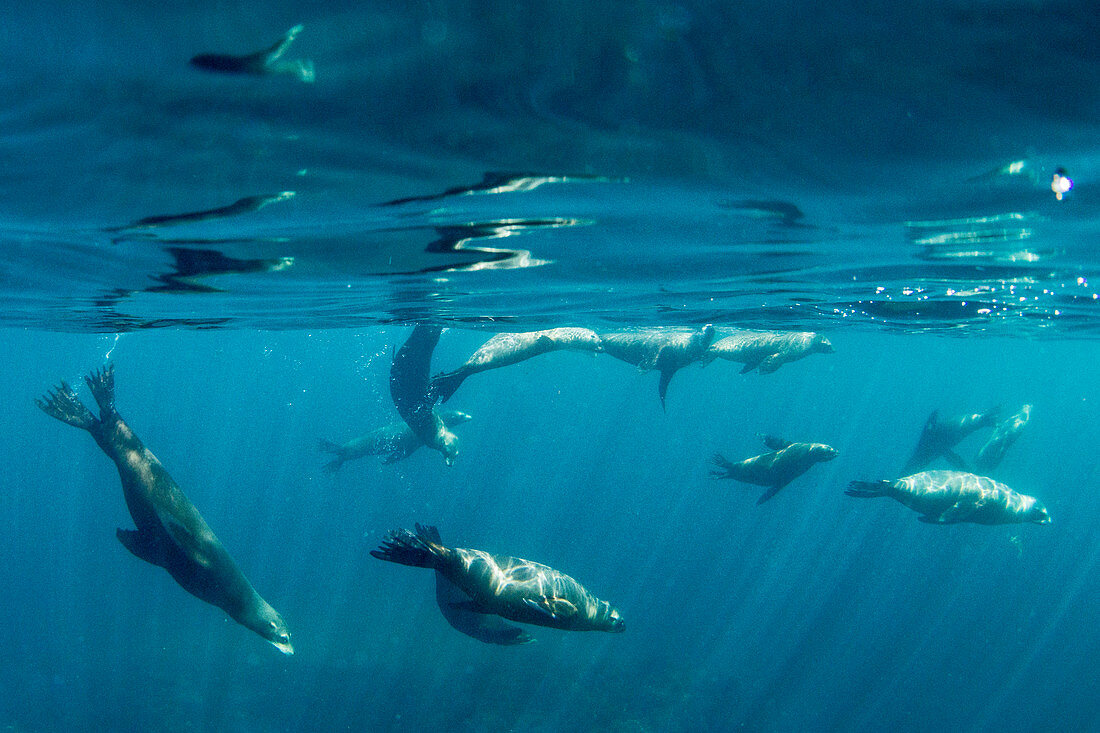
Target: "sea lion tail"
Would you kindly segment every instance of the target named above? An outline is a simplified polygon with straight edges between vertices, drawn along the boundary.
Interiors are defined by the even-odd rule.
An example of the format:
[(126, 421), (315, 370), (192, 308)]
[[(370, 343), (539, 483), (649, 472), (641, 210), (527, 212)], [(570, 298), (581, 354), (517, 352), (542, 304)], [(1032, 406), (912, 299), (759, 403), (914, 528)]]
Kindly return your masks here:
[(322, 437), (318, 442), (318, 449), (323, 452), (331, 453), (338, 455), (335, 459), (324, 465), (323, 470), (327, 472), (334, 472), (338, 470), (344, 461), (342, 454), (341, 446)]
[(41, 398), (35, 400), (35, 404), (47, 414), (65, 423), (92, 432), (101, 424), (80, 400), (71, 386), (62, 380), (59, 386)]
[(460, 387), (466, 376), (460, 369), (455, 371), (441, 373), (436, 375), (431, 379), (428, 390), (428, 399), (433, 405), (436, 401), (443, 403), (447, 402), (458, 388)]
[(711, 478), (731, 478), (734, 464), (724, 457), (721, 453), (715, 452), (711, 458), (711, 463), (715, 465), (710, 474)]
[(400, 529), (391, 531), (378, 550), (372, 550), (370, 554), (379, 559), (411, 566), (435, 568), (438, 563), (438, 558), (446, 551), (439, 542), (438, 528), (431, 526), (424, 526), (416, 524), (416, 534), (406, 529)]
[(887, 496), (889, 491), (895, 482), (889, 480), (869, 481), (861, 481), (857, 480), (850, 482), (845, 492), (846, 495), (859, 498), (874, 498), (883, 496)]

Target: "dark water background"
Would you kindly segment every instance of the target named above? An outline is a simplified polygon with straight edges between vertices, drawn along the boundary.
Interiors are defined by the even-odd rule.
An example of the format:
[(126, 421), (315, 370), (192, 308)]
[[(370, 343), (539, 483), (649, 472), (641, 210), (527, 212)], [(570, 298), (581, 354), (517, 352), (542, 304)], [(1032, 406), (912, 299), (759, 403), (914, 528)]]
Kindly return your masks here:
[[(0, 517), (0, 730), (656, 730), (1086, 730), (1100, 728), (1097, 501), (1097, 200), (1100, 22), (1091, 2), (864, 3), (633, 3), (210, 4), (168, 6), (25, 4), (8, 8), (0, 25), (0, 352), (5, 368)], [(472, 414), (453, 468), (427, 450), (389, 467), (370, 457), (326, 475), (317, 439), (346, 440), (395, 419), (386, 383), (392, 351), (418, 322), (446, 325), (434, 367), (454, 368), (491, 332), (555, 326), (773, 328), (823, 331), (837, 348), (760, 376), (724, 362), (686, 368), (673, 380), (663, 413), (654, 375), (606, 357), (562, 352), (468, 379), (451, 404)], [(116, 364), (119, 410), (179, 482), (261, 594), (286, 617), (298, 653), (287, 658), (120, 547), (113, 529), (130, 525), (114, 468), (88, 437), (41, 414), (32, 401), (63, 378), (72, 383), (108, 359)], [(455, 633), (438, 614), (430, 572), (384, 564), (368, 556), (389, 528), (437, 523), (446, 542), (547, 562), (621, 608), (624, 635), (536, 630), (537, 644), (499, 649)], [(1047, 504), (1051, 526), (929, 526), (897, 503), (844, 497), (847, 481), (895, 476), (931, 410), (960, 413), (1032, 403), (1032, 418), (997, 477)], [(757, 491), (706, 476), (713, 451), (740, 458), (761, 452), (756, 432), (829, 443), (841, 451), (758, 508)], [(196, 52), (260, 50), (297, 22), (306, 25), (287, 57), (313, 59), (318, 79), (212, 76), (187, 66)], [(284, 200), (193, 221), (148, 221), (288, 191)], [(1060, 202), (1049, 187), (1060, 166), (1076, 183)], [(972, 457), (982, 435), (961, 446)]]

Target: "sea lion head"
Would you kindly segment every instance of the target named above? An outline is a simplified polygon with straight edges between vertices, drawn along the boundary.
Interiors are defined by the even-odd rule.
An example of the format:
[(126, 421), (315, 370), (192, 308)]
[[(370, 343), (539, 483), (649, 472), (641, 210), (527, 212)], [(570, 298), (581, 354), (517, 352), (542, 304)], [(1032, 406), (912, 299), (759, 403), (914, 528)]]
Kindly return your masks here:
[(619, 633), (625, 631), (625, 623), (621, 615), (618, 610), (605, 601), (600, 601), (596, 616), (594, 625), (597, 630)]
[(833, 447), (823, 444), (814, 444), (811, 448), (810, 455), (818, 461), (820, 462), (832, 460), (838, 456), (838, 451)]
[(820, 334), (815, 334), (811, 342), (811, 351), (823, 353), (834, 353), (835, 349), (827, 337)]
[(1027, 521), (1042, 525), (1050, 524), (1052, 520), (1048, 512), (1043, 504), (1037, 500), (1033, 500), (1033, 504), (1025, 511), (1025, 516), (1027, 517)]
[(253, 630), (285, 654), (292, 655), (294, 651), (291, 641), (289, 629), (279, 613), (265, 601), (259, 599), (260, 604), (246, 619), (242, 620), (242, 624)]

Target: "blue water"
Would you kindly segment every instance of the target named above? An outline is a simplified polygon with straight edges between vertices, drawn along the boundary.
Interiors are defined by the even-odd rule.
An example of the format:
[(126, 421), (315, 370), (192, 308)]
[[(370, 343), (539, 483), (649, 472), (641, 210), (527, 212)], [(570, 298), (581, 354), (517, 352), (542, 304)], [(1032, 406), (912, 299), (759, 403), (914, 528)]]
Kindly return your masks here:
[[(937, 1), (890, 5), (773, 3), (588, 4), (434, 3), (411, 6), (224, 4), (135, 9), (124, 3), (20, 5), (0, 25), (0, 275), (4, 490), (0, 492), (0, 730), (431, 730), (486, 731), (1100, 730), (1097, 504), (1098, 298), (1098, 19), (1090, 3)], [(367, 457), (326, 474), (318, 439), (344, 441), (397, 419), (387, 385), (392, 354), (418, 322), (445, 326), (432, 371), (455, 368), (491, 333), (581, 324), (601, 331), (707, 324), (717, 327), (821, 331), (836, 348), (761, 375), (724, 361), (680, 371), (661, 410), (656, 376), (602, 355), (559, 352), (469, 378), (448, 405), (470, 413), (454, 467), (427, 449), (391, 466)], [(297, 653), (288, 658), (118, 545), (114, 529), (132, 527), (114, 467), (87, 435), (46, 417), (33, 402), (61, 379), (82, 387), (83, 374), (114, 362), (119, 410), (192, 500), (250, 580), (290, 625)], [(534, 629), (534, 645), (493, 647), (455, 632), (438, 613), (431, 572), (379, 562), (369, 555), (390, 529), (435, 523), (447, 543), (537, 560), (569, 573), (624, 614), (623, 635)], [(896, 502), (845, 497), (848, 481), (896, 477), (932, 409), (947, 415), (1032, 404), (1032, 418), (996, 477), (1047, 505), (1052, 525), (931, 526)], [(759, 490), (707, 477), (713, 452), (739, 459), (760, 453), (757, 432), (831, 444), (840, 451), (758, 507)], [(259, 51), (297, 23), (305, 25), (286, 57), (312, 59), (317, 78), (210, 75), (187, 65), (195, 53)], [(1060, 201), (1050, 186), (1060, 170), (1074, 182)], [(973, 457), (985, 436), (973, 435), (959, 449)]]

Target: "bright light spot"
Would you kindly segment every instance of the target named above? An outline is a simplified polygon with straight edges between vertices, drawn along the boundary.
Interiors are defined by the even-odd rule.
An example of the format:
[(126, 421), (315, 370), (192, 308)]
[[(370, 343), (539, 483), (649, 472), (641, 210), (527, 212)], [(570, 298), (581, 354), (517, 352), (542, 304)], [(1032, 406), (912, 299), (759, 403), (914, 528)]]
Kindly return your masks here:
[(1057, 200), (1061, 201), (1064, 195), (1070, 191), (1073, 187), (1073, 181), (1066, 174), (1065, 169), (1059, 168), (1053, 175), (1051, 185), (1051, 189), (1054, 193)]

